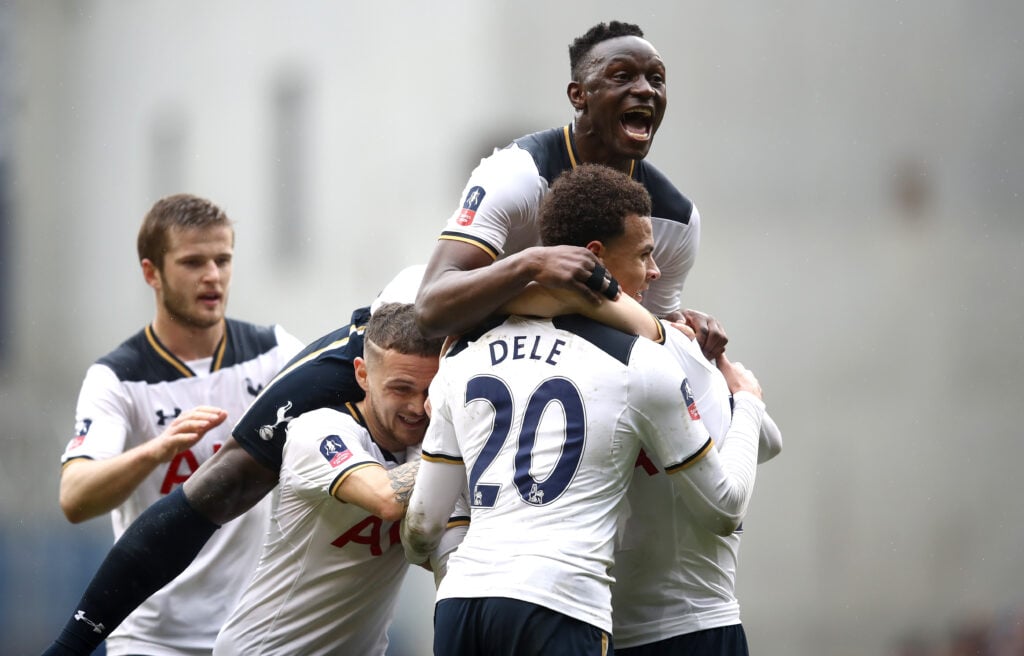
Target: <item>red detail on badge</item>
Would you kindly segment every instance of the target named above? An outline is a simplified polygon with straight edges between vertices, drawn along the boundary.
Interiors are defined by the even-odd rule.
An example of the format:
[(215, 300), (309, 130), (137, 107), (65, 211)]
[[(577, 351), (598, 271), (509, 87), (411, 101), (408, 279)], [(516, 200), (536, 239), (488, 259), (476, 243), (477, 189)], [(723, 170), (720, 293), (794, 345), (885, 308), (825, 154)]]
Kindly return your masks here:
[(69, 450), (72, 450), (81, 446), (84, 441), (85, 436), (77, 436), (71, 440), (68, 447)]
[(691, 403), (687, 408), (690, 416), (695, 422), (701, 419), (699, 413), (695, 404)]
[(334, 468), (342, 464), (352, 457), (352, 453), (350, 450), (346, 449), (345, 451), (340, 452), (336, 454), (331, 458), (330, 463), (331, 467)]
[(467, 226), (471, 225), (475, 217), (475, 211), (467, 208), (462, 208), (456, 220), (457, 224), (461, 226)]

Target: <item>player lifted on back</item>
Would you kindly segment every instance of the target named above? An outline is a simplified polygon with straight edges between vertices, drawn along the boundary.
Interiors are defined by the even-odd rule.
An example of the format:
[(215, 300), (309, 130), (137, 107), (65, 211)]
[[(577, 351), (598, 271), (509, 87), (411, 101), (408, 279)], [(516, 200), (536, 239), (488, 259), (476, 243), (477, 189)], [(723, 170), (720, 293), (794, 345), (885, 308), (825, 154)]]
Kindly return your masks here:
[[(643, 304), (657, 316), (675, 318), (680, 312), (681, 289), (696, 257), (700, 238), (700, 215), (694, 205), (646, 158), (667, 108), (667, 79), (665, 62), (637, 25), (615, 21), (595, 25), (569, 47), (571, 80), (566, 91), (576, 116), (570, 125), (526, 135), (481, 161), (464, 188), (462, 206), (452, 215), (431, 257), (417, 301), (421, 326), (429, 333), (456, 334), (478, 323), (532, 282), (573, 289), (597, 299), (591, 288), (598, 259), (584, 248), (567, 245), (540, 247), (538, 220), (540, 203), (558, 176), (584, 163), (602, 164), (621, 171), (642, 184), (651, 196), (654, 256), (661, 271), (660, 279), (652, 282)], [(710, 359), (723, 352), (727, 339), (716, 321), (696, 311), (683, 311)]]

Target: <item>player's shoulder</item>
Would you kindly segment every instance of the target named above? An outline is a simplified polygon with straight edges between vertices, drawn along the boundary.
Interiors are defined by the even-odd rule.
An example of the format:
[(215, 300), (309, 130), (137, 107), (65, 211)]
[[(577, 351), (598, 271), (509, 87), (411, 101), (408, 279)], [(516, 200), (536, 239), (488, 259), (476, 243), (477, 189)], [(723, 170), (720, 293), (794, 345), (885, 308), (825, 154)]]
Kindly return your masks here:
[(644, 185), (651, 197), (652, 203), (652, 216), (688, 224), (696, 215), (694, 203), (678, 189), (666, 175), (653, 164), (644, 159), (639, 161), (637, 166), (636, 179)]
[(185, 376), (173, 363), (173, 358), (159, 342), (151, 328), (147, 326), (124, 341), (114, 349), (97, 360), (94, 364), (106, 367), (122, 382), (136, 382), (157, 383)]
[(628, 366), (640, 338), (635, 335), (628, 334), (606, 325), (580, 315), (562, 315), (552, 319), (551, 323), (555, 328), (575, 334), (599, 350), (623, 364)]
[(332, 360), (340, 360), (350, 365), (355, 356), (362, 356), (363, 334), (370, 315), (370, 306), (364, 306), (353, 311), (350, 322), (332, 330), (307, 344), (292, 360), (288, 365), (289, 369), (298, 364), (307, 365)]
[(276, 325), (258, 325), (250, 322), (229, 318), (225, 318), (227, 336), (222, 366), (227, 367), (257, 358), (278, 346), (278, 331)]
[(563, 172), (572, 168), (572, 162), (568, 146), (567, 127), (549, 129), (529, 134), (514, 140), (510, 147), (519, 149), (528, 154), (536, 167), (538, 174), (546, 180), (549, 186)]
[(291, 421), (289, 427), (289, 437), (307, 432), (320, 433), (326, 433), (339, 431), (348, 432), (355, 430), (364, 430), (351, 414), (338, 407), (322, 407), (305, 412)]

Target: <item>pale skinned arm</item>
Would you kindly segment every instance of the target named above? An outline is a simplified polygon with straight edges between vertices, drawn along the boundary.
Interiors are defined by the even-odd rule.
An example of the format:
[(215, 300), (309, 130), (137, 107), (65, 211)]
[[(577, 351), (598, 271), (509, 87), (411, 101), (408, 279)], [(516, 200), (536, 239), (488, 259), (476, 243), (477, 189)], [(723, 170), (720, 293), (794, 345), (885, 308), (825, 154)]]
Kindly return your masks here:
[(660, 322), (632, 297), (620, 293), (614, 301), (605, 301), (595, 304), (577, 292), (566, 289), (550, 288), (535, 284), (530, 284), (518, 295), (500, 308), (503, 313), (549, 317), (573, 313), (583, 315), (627, 333), (639, 335), (658, 342), (664, 341)]
[(167, 462), (196, 443), (210, 430), (223, 423), (228, 415), (223, 409), (210, 406), (199, 406), (177, 416), (160, 435), (140, 445), (109, 459), (97, 460), (78, 458), (67, 462), (61, 474), (59, 501), (61, 507), (69, 522), (78, 523), (109, 512), (124, 503), (143, 480), (161, 464)]
[(334, 496), (340, 501), (356, 505), (386, 521), (398, 521), (404, 516), (421, 461), (416, 459), (389, 470), (375, 464), (354, 470), (335, 491)]
[(586, 248), (570, 246), (532, 247), (495, 262), (488, 253), (474, 245), (451, 240), (439, 240), (427, 265), (416, 301), (417, 321), (422, 332), (430, 337), (458, 334), (478, 324), (534, 281), (546, 287), (572, 289), (594, 304), (601, 302), (599, 295), (585, 285), (599, 261), (596, 256)]

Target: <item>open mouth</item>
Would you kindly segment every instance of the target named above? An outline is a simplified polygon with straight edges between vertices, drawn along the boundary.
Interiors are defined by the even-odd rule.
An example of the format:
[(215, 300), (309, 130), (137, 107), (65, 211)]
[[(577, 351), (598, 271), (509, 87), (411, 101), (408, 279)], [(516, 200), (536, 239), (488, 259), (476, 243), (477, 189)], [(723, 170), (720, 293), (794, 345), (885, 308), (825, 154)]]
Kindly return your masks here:
[(428, 420), (427, 416), (411, 417), (398, 415), (398, 419), (407, 426), (413, 428), (417, 428), (426, 424)]
[(649, 141), (652, 135), (653, 119), (653, 111), (647, 107), (638, 107), (624, 112), (620, 120), (620, 122), (628, 136), (633, 139), (640, 141)]
[(219, 302), (222, 298), (221, 294), (214, 292), (199, 294), (199, 300), (204, 303), (209, 304), (214, 304)]

